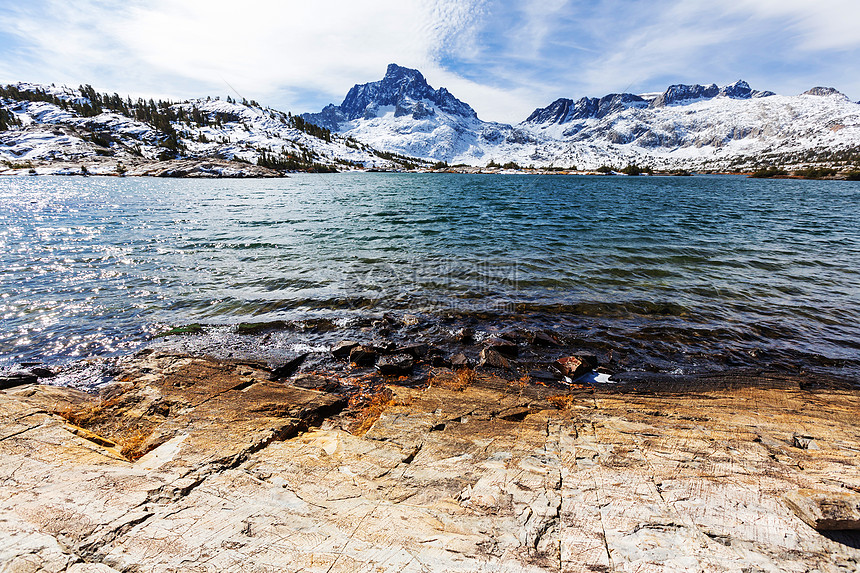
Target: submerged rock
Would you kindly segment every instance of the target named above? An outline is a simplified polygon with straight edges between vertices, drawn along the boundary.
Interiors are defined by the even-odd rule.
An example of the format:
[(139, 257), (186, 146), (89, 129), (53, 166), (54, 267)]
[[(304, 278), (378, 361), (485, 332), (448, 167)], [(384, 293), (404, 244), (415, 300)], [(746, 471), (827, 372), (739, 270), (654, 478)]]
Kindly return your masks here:
[(561, 346), (560, 340), (553, 334), (541, 331), (537, 331), (532, 334), (529, 341), (532, 345), (540, 347), (557, 347)]
[(474, 339), (475, 334), (474, 330), (470, 327), (465, 327), (458, 330), (454, 335), (454, 339), (462, 343), (471, 343)]
[(280, 380), (288, 377), (295, 373), (309, 355), (308, 353), (304, 353), (293, 358), (284, 363), (274, 367), (270, 376), (270, 380)]
[(42, 378), (52, 378), (57, 374), (49, 368), (37, 366), (29, 368), (29, 372), (41, 379)]
[(376, 363), (376, 367), (380, 374), (387, 376), (403, 376), (411, 374), (414, 364), (414, 359), (409, 354), (395, 354), (381, 357)]

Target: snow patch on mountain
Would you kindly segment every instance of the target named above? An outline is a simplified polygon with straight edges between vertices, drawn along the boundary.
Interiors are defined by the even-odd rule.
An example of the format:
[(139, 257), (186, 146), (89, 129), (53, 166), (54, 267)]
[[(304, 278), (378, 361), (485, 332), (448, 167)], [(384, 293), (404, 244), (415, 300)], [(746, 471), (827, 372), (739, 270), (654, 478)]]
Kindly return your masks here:
[(353, 86), (340, 105), (329, 105), (319, 113), (295, 116), (249, 102), (204, 98), (175, 103), (137, 102), (95, 93), (90, 87), (75, 89), (22, 83), (0, 89), (0, 158), (9, 168), (32, 162), (112, 161), (116, 164), (209, 158), (283, 170), (320, 167), (396, 169), (439, 161), (476, 166), (514, 162), (523, 166), (593, 169), (604, 164), (621, 168), (630, 162), (659, 169), (743, 169), (765, 164), (803, 164), (860, 157), (860, 106), (833, 88), (817, 87), (795, 97), (754, 90), (742, 80), (726, 86), (676, 84), (657, 94), (610, 94), (600, 98), (558, 99), (516, 125), (482, 121), (471, 107), (443, 88), (433, 89), (420, 72), (391, 64), (381, 81)]
[[(606, 164), (619, 166), (631, 162), (662, 168), (704, 168), (721, 169), (752, 166), (764, 160), (804, 161), (824, 153), (852, 152), (860, 147), (860, 107), (832, 88), (815, 88), (799, 96), (778, 96), (772, 92), (754, 90), (743, 79), (726, 86), (676, 84), (657, 94), (610, 94), (601, 98), (559, 99), (545, 108), (535, 110), (526, 120), (516, 126), (481, 121), (471, 108), (441, 89), (433, 91), (418, 71), (391, 65), (382, 81), (354, 86), (340, 106), (328, 105), (320, 114), (304, 114), (307, 120), (320, 122), (333, 130), (376, 147), (426, 159), (480, 166), (491, 160), (523, 165), (592, 168)], [(442, 105), (438, 94), (442, 94), (458, 105)]]
[[(288, 114), (258, 105), (208, 98), (169, 104), (161, 112), (168, 110), (177, 119), (169, 123), (176, 136), (175, 144), (168, 147), (169, 134), (150, 123), (111, 110), (85, 117), (70, 104), (88, 105), (93, 103), (78, 90), (25, 83), (11, 85), (21, 94), (20, 99), (2, 98), (0, 104), (20, 124), (0, 132), (0, 159), (9, 165), (18, 165), (34, 161), (83, 161), (110, 157), (118, 161), (154, 161), (168, 157), (183, 158), (214, 158), (255, 164), (263, 157), (279, 159), (292, 158), (303, 165), (319, 164), (324, 166), (380, 168), (401, 167), (403, 162), (393, 161), (383, 153), (349, 138), (315, 129), (299, 129), (296, 125), (303, 125)], [(40, 101), (46, 96), (55, 96), (55, 101)], [(132, 104), (130, 116), (138, 104)]]

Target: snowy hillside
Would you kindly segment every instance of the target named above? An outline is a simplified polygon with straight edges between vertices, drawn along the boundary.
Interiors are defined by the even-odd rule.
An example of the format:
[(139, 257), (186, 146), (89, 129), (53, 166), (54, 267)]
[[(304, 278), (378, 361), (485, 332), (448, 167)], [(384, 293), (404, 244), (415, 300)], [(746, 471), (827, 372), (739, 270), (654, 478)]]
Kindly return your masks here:
[(383, 168), (402, 167), (404, 162), (357, 142), (307, 123), (299, 117), (260, 106), (254, 102), (238, 102), (207, 98), (176, 103), (123, 99), (116, 95), (98, 94), (88, 86), (77, 90), (22, 83), (0, 88), (0, 160), (8, 167), (21, 167), (49, 162), (86, 162), (113, 166), (105, 169), (124, 169), (139, 163), (173, 159), (208, 158), (271, 168), (281, 171), (298, 170), (348, 169), (354, 167)]
[[(515, 126), (482, 121), (472, 107), (443, 88), (433, 89), (419, 71), (391, 64), (382, 80), (353, 87), (339, 106), (329, 105), (319, 113), (296, 116), (249, 102), (208, 98), (177, 102), (135, 101), (97, 92), (87, 85), (78, 89), (22, 83), (0, 87), (0, 171), (75, 172), (112, 173), (270, 176), (294, 170), (393, 169), (430, 166), (437, 162), (481, 166), (514, 162), (521, 166), (592, 169), (606, 164), (618, 168), (633, 163), (658, 169), (749, 169), (767, 165), (860, 164), (860, 106), (832, 88), (815, 88), (795, 97), (754, 90), (743, 80), (727, 86), (673, 85), (660, 94), (610, 94), (601, 98), (559, 99)], [(166, 166), (171, 161), (185, 161), (179, 166)]]
[[(520, 126), (541, 142), (533, 148), (530, 158), (539, 164), (546, 161), (591, 166), (596, 164), (634, 162), (660, 168), (685, 167), (724, 168), (745, 168), (766, 163), (795, 164), (835, 161), (835, 157), (856, 155), (860, 144), (860, 106), (834, 90), (817, 88), (799, 96), (779, 96), (769, 92), (755, 92), (743, 81), (722, 88), (697, 86), (674, 86), (650, 100), (629, 94), (607, 96), (613, 104), (597, 106), (592, 113), (547, 114), (547, 110), (538, 110)], [(581, 99), (574, 108), (583, 108)]]
[(319, 113), (302, 115), (306, 120), (363, 142), (370, 142), (375, 147), (411, 156), (449, 162), (454, 161), (478, 165), (487, 163), (486, 150), (491, 147), (504, 145), (507, 141), (518, 145), (514, 129), (507, 125), (483, 122), (469, 105), (457, 99), (444, 88), (433, 90), (419, 71), (390, 64), (382, 81), (353, 86), (340, 106), (329, 105)]
[(611, 94), (602, 98), (560, 99), (515, 126), (481, 121), (468, 105), (458, 100), (443, 88), (434, 91), (419, 72), (391, 64), (382, 81), (354, 86), (340, 106), (329, 105), (318, 114), (306, 114), (302, 117), (374, 147), (421, 158), (473, 165), (513, 161), (521, 165), (591, 168), (606, 164), (620, 166), (631, 162), (663, 169), (683, 168), (740, 169), (768, 163), (793, 164), (855, 160), (860, 146), (860, 106), (832, 88), (816, 88), (798, 96), (778, 96), (771, 92), (754, 90), (743, 80), (727, 86), (675, 85), (658, 94)]

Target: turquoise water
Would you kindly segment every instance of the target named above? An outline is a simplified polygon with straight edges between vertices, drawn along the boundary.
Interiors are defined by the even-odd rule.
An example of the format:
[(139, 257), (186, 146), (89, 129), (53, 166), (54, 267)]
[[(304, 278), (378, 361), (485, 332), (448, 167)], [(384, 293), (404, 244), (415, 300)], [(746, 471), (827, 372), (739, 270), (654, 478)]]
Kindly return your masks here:
[(296, 175), (282, 180), (185, 180), (41, 177), (0, 179), (0, 367), (31, 360), (52, 363), (131, 352), (165, 325), (321, 318), (341, 319), (390, 311), (434, 318), (456, 317), (553, 329), (635, 357), (634, 362), (666, 370), (764, 365), (788, 369), (819, 370), (857, 378), (860, 347), (860, 182), (757, 180), (728, 176), (694, 178), (373, 174)]

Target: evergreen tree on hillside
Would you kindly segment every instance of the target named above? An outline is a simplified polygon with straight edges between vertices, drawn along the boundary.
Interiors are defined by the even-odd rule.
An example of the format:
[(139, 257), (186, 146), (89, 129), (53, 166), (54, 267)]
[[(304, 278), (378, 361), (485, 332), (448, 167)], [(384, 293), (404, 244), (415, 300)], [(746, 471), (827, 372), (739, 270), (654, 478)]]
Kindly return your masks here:
[(13, 114), (4, 108), (0, 107), (0, 131), (5, 131), (13, 127), (21, 127), (21, 121)]

